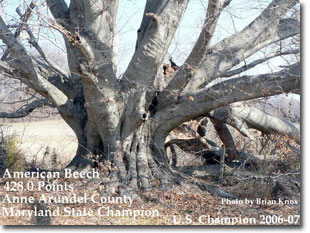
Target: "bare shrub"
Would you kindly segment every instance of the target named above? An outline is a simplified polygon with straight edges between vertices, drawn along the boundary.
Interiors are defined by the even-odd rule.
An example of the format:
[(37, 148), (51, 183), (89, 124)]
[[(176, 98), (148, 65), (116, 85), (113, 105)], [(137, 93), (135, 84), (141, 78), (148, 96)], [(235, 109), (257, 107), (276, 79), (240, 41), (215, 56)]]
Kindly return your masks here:
[(5, 168), (9, 169), (11, 172), (16, 171), (24, 171), (25, 169), (25, 159), (23, 155), (20, 151), (17, 146), (17, 142), (18, 144), (16, 137), (12, 136), (13, 137), (8, 137), (4, 138), (3, 146), (3, 150), (6, 156), (5, 163)]

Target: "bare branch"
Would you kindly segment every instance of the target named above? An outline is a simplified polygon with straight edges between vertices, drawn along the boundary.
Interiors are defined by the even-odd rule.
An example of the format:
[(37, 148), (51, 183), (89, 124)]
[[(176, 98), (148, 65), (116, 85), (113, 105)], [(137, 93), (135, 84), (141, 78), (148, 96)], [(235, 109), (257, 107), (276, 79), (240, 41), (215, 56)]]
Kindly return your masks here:
[(40, 76), (43, 77), (65, 94), (68, 97), (73, 100), (76, 94), (75, 94), (72, 81), (72, 77), (71, 76), (67, 76), (61, 73), (56, 71), (51, 67), (47, 64), (47, 65), (39, 60), (33, 57), (33, 61), (36, 67), (37, 67), (37, 71)]
[(7, 62), (3, 61), (0, 60), (0, 70), (8, 74), (13, 75), (13, 71), (12, 69)]
[[(71, 72), (76, 71), (73, 76), (77, 76), (74, 81), (79, 85), (82, 78), (85, 82), (92, 83), (92, 86), (100, 86), (101, 91), (105, 92), (115, 88), (115, 87), (119, 86), (116, 77), (113, 67), (112, 56), (113, 52), (112, 49), (112, 45), (108, 45), (103, 42), (99, 39), (92, 39), (93, 37), (89, 31), (88, 34), (81, 35), (78, 31), (73, 33), (68, 30), (56, 22), (49, 20), (50, 26), (60, 32), (68, 43), (66, 44), (69, 55), (76, 55), (72, 60), (76, 61), (78, 55), (80, 60), (84, 60), (85, 62), (81, 64), (72, 64), (69, 57), (69, 64)], [(98, 44), (102, 43), (103, 48), (98, 51)], [(91, 89), (94, 89), (88, 85)], [(60, 70), (56, 68), (56, 70)]]
[(1, 16), (0, 19), (0, 38), (7, 46), (10, 53), (12, 53), (12, 57), (16, 57), (20, 58), (18, 59), (11, 60), (9, 64), (11, 65), (15, 63), (16, 68), (22, 72), (31, 74), (35, 74), (35, 72), (31, 59), (24, 48), (16, 39), (14, 35), (10, 32), (2, 18)]
[[(238, 117), (231, 117), (227, 116), (230, 114), (225, 114), (221, 116), (220, 115), (218, 109), (215, 110), (207, 114), (207, 116), (219, 122), (223, 122), (234, 127), (235, 128), (244, 136), (249, 138), (252, 140), (254, 140), (254, 136), (250, 133), (249, 128), (244, 122), (243, 120), (242, 120)], [(233, 105), (232, 103), (231, 105), (227, 107), (227, 111), (229, 108), (229, 107)], [(226, 107), (221, 107), (223, 108), (218, 108), (221, 109), (226, 109)]]
[(164, 58), (175, 33), (181, 19), (187, 7), (189, 0), (177, 1), (172, 1), (160, 0), (156, 1), (148, 0), (146, 6), (144, 13), (145, 13), (139, 30), (138, 31), (138, 37), (137, 48), (129, 65), (127, 70), (124, 75), (123, 81), (126, 85), (130, 85), (132, 87), (147, 88), (154, 85), (156, 82), (155, 77), (157, 77), (159, 73), (157, 72), (162, 72), (162, 62)]
[(9, 113), (5, 112), (0, 112), (0, 118), (20, 118), (28, 116), (28, 115), (36, 109), (46, 106), (48, 106), (52, 107), (52, 105), (45, 99), (38, 99), (28, 104), (24, 105), (14, 112)]
[[(70, 3), (70, 17), (72, 24), (72, 35), (67, 34), (70, 44), (67, 48), (69, 56), (69, 64), (71, 71), (77, 71), (85, 82), (93, 82), (93, 86), (97, 86), (108, 95), (112, 94), (110, 90), (115, 89), (119, 87), (114, 70), (113, 61), (114, 39), (116, 28), (116, 21), (118, 6), (118, 1), (110, 0), (105, 1), (77, 0), (72, 0)], [(81, 53), (77, 55), (84, 61), (82, 65), (78, 64), (71, 64), (70, 58), (73, 54), (72, 60), (76, 60), (76, 52), (71, 50), (77, 50)]]
[(30, 96), (30, 97), (25, 99), (12, 101), (11, 102), (3, 101), (4, 98), (2, 99), (1, 100), (3, 104), (11, 105), (19, 103), (27, 103), (31, 100), (35, 98), (36, 98), (35, 95), (31, 95), (33, 94), (28, 93), (28, 95), (30, 94)]
[[(262, 42), (253, 47), (253, 43), (246, 43), (247, 39), (241, 41), (247, 44), (240, 43), (245, 47), (237, 47), (234, 49), (229, 49), (229, 43), (226, 44), (225, 40), (232, 40), (239, 45), (238, 35), (243, 32), (243, 31), (238, 34), (228, 38), (216, 45), (212, 47), (213, 53), (207, 55), (206, 60), (198, 67), (200, 68), (187, 67), (186, 64), (182, 66), (179, 72), (183, 71), (182, 75), (175, 75), (175, 76), (159, 96), (158, 101), (167, 105), (170, 104), (165, 98), (173, 93), (173, 94), (178, 96), (182, 91), (185, 92), (199, 88), (204, 85), (221, 76), (221, 75), (225, 75), (225, 72), (241, 62), (243, 60), (269, 44), (294, 36), (300, 32), (299, 22), (294, 19), (283, 19), (285, 20), (280, 20), (274, 35), (269, 34), (264, 31), (259, 34), (262, 35), (267, 35), (271, 37), (271, 39), (257, 39), (255, 40)], [(224, 46), (220, 52), (216, 52), (218, 47)], [(255, 62), (247, 67), (249, 67), (257, 65)], [(265, 62), (260, 59), (257, 63), (261, 62)], [(298, 51), (292, 51), (293, 54)], [(246, 67), (241, 69), (248, 69)], [(220, 62), (223, 65), (219, 65)]]
[(294, 142), (300, 143), (300, 130), (298, 126), (291, 122), (287, 120), (276, 117), (268, 114), (254, 107), (251, 107), (247, 105), (238, 103), (234, 103), (229, 106), (220, 108), (213, 111), (208, 114), (208, 116), (220, 122), (229, 124), (235, 128), (244, 135), (244, 132), (251, 128), (256, 129), (266, 134), (278, 134), (286, 136), (296, 141)]
[(51, 20), (49, 20), (49, 25), (53, 28), (59, 32), (67, 39), (69, 43), (79, 51), (83, 58), (88, 60), (93, 61), (95, 60), (95, 56), (93, 52), (85, 38), (85, 37), (82, 36), (76, 33), (72, 33), (64, 27), (56, 22)]
[(14, 36), (9, 30), (1, 17), (0, 18), (0, 39), (7, 45), (11, 55), (11, 59), (8, 63), (10, 69), (3, 64), (6, 71), (13, 72), (14, 76), (20, 76), (22, 81), (37, 92), (53, 103), (64, 117), (74, 117), (75, 112), (75, 108), (74, 104), (70, 101), (66, 95), (57, 88), (50, 83), (43, 77), (38, 73), (31, 58), (27, 53), (24, 47), (18, 42)]
[[(140, 124), (147, 118), (149, 107), (163, 78), (162, 69), (162, 62), (166, 54), (181, 19), (187, 7), (189, 0), (175, 1), (157, 0), (159, 1), (148, 0), (145, 9), (145, 14), (138, 32), (138, 37), (137, 48), (129, 65), (122, 79), (122, 86), (126, 96), (127, 102), (127, 110), (128, 116), (123, 125), (122, 124), (124, 132), (131, 131), (134, 124), (128, 123), (132, 119), (136, 119), (136, 125)], [(138, 90), (135, 92), (131, 91), (133, 90)]]
[[(238, 64), (245, 59), (261, 49), (273, 43), (296, 35), (300, 32), (299, 21), (292, 19), (281, 19), (285, 13), (297, 3), (297, 0), (274, 0), (255, 20), (241, 31), (227, 38), (213, 46), (205, 52), (203, 58), (200, 63), (193, 67), (196, 72), (191, 79), (187, 78), (184, 84), (182, 77), (178, 80), (173, 79), (171, 82), (176, 83), (182, 83), (178, 90), (182, 90), (181, 86), (186, 86), (185, 91), (193, 90), (210, 81), (215, 79), (225, 72)], [(177, 86), (176, 84), (172, 85), (170, 86)]]
[(224, 7), (225, 8), (226, 7), (233, 1), (231, 0), (225, 0), (223, 8)]
[(53, 16), (57, 23), (68, 29), (68, 25), (70, 24), (69, 11), (69, 9), (67, 5), (64, 0), (46, 0), (48, 6)]
[(203, 27), (201, 31), (198, 39), (193, 49), (183, 65), (180, 68), (169, 83), (167, 87), (164, 87), (166, 91), (159, 96), (159, 101), (166, 99), (170, 95), (170, 91), (180, 90), (184, 89), (186, 85), (195, 74), (196, 73), (195, 66), (200, 63), (201, 59), (203, 59), (205, 53), (208, 51), (210, 43), (216, 28), (218, 21), (223, 10), (227, 6), (228, 6), (231, 0), (226, 1), (224, 0), (213, 0), (208, 2), (208, 6), (206, 16)]
[(298, 49), (294, 49), (296, 50), (291, 50), (283, 52), (279, 51), (277, 51), (261, 59), (256, 60), (239, 68), (229, 71), (221, 75), (221, 77), (230, 77), (241, 73), (252, 68), (269, 60), (276, 57), (281, 56), (300, 53), (299, 52), (301, 51)]
[[(68, 75), (66, 71), (65, 71), (60, 67), (48, 58), (45, 54), (43, 50), (39, 44), (38, 44), (37, 40), (31, 30), (28, 24), (25, 24), (24, 29), (27, 33), (29, 36), (29, 42), (38, 52), (41, 56), (46, 62), (50, 67), (60, 74), (65, 77), (68, 77)], [(20, 17), (24, 17), (23, 16), (19, 8), (15, 9), (20, 16)]]
[[(20, 34), (25, 28), (27, 24), (27, 22), (31, 15), (36, 5), (37, 0), (33, 0), (29, 5), (26, 10), (24, 14), (22, 15), (20, 11), (19, 13), (21, 21), (20, 25), (19, 25), (14, 34), (14, 37), (17, 38), (21, 35)], [(1, 60), (5, 60), (9, 54), (9, 50), (6, 50), (3, 55), (2, 54)]]
[(273, 74), (271, 73), (252, 76), (245, 76), (227, 80), (209, 87), (197, 91), (189, 92), (179, 97), (170, 105), (157, 113), (157, 117), (165, 121), (164, 125), (170, 130), (187, 120), (207, 113), (214, 109), (228, 105), (232, 103), (247, 100), (274, 95), (294, 90), (300, 88), (300, 64), (297, 63), (292, 65), (288, 68)]
[(185, 63), (191, 66), (193, 66), (199, 63), (208, 49), (219, 19), (223, 9), (224, 9), (224, 4), (228, 5), (226, 0), (211, 0), (209, 2), (208, 0), (208, 5), (206, 17), (202, 30), (198, 39), (193, 49), (187, 59)]
[(55, 63), (46, 56), (43, 50), (39, 44), (38, 44), (36, 39), (34, 38), (32, 33), (28, 27), (26, 30), (28, 34), (30, 37), (29, 43), (36, 49), (43, 59), (50, 67), (51, 68), (55, 71), (61, 75), (65, 77), (68, 77), (68, 73)]

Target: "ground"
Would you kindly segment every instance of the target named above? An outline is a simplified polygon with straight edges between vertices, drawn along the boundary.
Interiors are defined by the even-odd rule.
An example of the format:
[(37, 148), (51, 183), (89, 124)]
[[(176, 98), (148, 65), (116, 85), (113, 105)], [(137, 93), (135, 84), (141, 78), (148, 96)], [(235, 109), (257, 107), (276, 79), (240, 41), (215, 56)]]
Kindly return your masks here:
[(77, 147), (77, 140), (71, 128), (61, 119), (57, 119), (53, 120), (33, 121), (18, 122), (12, 123), (3, 123), (4, 127), (3, 127), (5, 135), (14, 135), (18, 141), (17, 146), (25, 157), (27, 163), (35, 162), (36, 164), (44, 167), (44, 155), (49, 155), (55, 151), (58, 156), (59, 167), (68, 163), (72, 160), (76, 151)]
[[(95, 210), (94, 216), (60, 216), (48, 218), (42, 218), (36, 217), (28, 218), (28, 216), (22, 217), (0, 217), (0, 225), (24, 225), (41, 224), (64, 225), (177, 225), (187, 224), (194, 225), (226, 225), (209, 222), (207, 224), (207, 216), (215, 220), (218, 216), (223, 218), (226, 217), (231, 219), (236, 218), (240, 219), (251, 218), (256, 218), (255, 225), (288, 225), (287, 221), (294, 221), (294, 224), (289, 225), (300, 225), (300, 220), (296, 216), (300, 214), (299, 205), (287, 205), (279, 203), (275, 204), (255, 204), (251, 206), (245, 203), (239, 204), (233, 204), (221, 203), (227, 200), (213, 196), (208, 193), (195, 193), (182, 190), (176, 188), (170, 192), (162, 191), (159, 190), (147, 193), (140, 193), (141, 200), (134, 200), (132, 205), (124, 204), (60, 204), (48, 204), (43, 208), (53, 210), (59, 207), (62, 209), (66, 207), (71, 207), (81, 211), (84, 208)], [(102, 206), (109, 207), (114, 211), (119, 210), (158, 210), (158, 217), (156, 214), (148, 216), (138, 216), (135, 218), (132, 216), (99, 216), (95, 211)], [(76, 193), (81, 196), (87, 191), (87, 195), (102, 194), (102, 186), (94, 181), (86, 184), (81, 181), (75, 181)], [(10, 192), (11, 195), (40, 197), (43, 192), (20, 192), (14, 193)], [(1, 209), (2, 212), (2, 207), (7, 207), (16, 206), (21, 209), (32, 209), (33, 207), (29, 204), (2, 204)], [(3, 178), (1, 185), (0, 199), (3, 199), (6, 193), (3, 188), (5, 180)], [(268, 222), (266, 216), (276, 216), (274, 222)], [(60, 191), (58, 192), (49, 193), (46, 195), (67, 195)], [(242, 222), (238, 222), (234, 225), (247, 225)], [(286, 222), (280, 222), (282, 218)]]
[[(19, 217), (3, 217), (3, 207), (7, 208), (15, 206), (19, 209), (32, 210), (36, 204), (23, 203), (19, 204), (3, 202), (4, 197), (8, 192), (10, 196), (28, 197), (33, 196), (36, 200), (43, 194), (50, 196), (60, 196), (76, 194), (82, 197), (86, 192), (88, 196), (94, 195), (105, 196), (106, 186), (98, 179), (85, 180), (81, 179), (59, 179), (54, 182), (58, 184), (71, 184), (75, 187), (73, 191), (58, 190), (53, 192), (41, 191), (5, 191), (5, 183), (13, 179), (1, 179), (0, 198), (1, 202), (0, 211), (0, 225), (38, 225), (42, 224), (61, 225), (173, 225), (177, 224), (196, 225), (223, 225), (232, 223), (225, 223), (207, 222), (208, 217), (213, 220), (218, 217), (246, 221), (247, 218), (255, 218), (255, 225), (299, 225), (300, 203), (299, 196), (292, 198), (278, 197), (274, 198), (269, 195), (273, 184), (268, 177), (256, 178), (252, 181), (251, 177), (224, 177), (224, 182), (220, 184), (214, 176), (208, 176), (208, 181), (233, 193), (239, 195), (236, 200), (240, 203), (227, 202), (226, 198), (221, 198), (206, 192), (199, 191), (191, 192), (176, 186), (169, 190), (156, 189), (146, 193), (138, 192), (140, 198), (135, 199), (132, 205), (116, 203), (95, 203), (61, 204), (49, 203), (39, 208), (53, 211), (58, 207), (62, 210), (67, 207), (71, 207), (78, 211), (84, 208), (93, 210), (94, 214), (90, 216), (68, 216), (34, 217), (23, 216)], [(19, 149), (30, 162), (36, 157), (37, 163), (43, 165), (55, 151), (63, 159), (57, 158), (59, 167), (66, 165), (73, 156), (77, 146), (76, 140), (72, 131), (62, 120), (54, 120), (50, 121), (22, 122), (6, 124), (10, 128), (5, 133), (15, 136), (19, 143)], [(146, 216), (99, 216), (96, 211), (101, 207), (109, 207), (113, 210), (137, 210), (141, 211), (158, 210), (158, 215)], [(51, 183), (51, 181), (36, 178), (31, 180), (36, 185), (40, 182)], [(14, 181), (23, 181), (24, 186), (30, 179), (18, 179)], [(247, 204), (245, 200), (254, 200), (253, 205)], [(235, 225), (248, 225), (243, 222), (236, 222)], [(191, 160), (190, 164), (194, 166), (197, 162)], [(297, 201), (293, 203), (282, 203), (286, 201)], [(268, 200), (274, 200), (274, 202), (263, 203)], [(185, 164), (177, 164), (185, 167)], [(218, 142), (217, 138), (212, 139)]]

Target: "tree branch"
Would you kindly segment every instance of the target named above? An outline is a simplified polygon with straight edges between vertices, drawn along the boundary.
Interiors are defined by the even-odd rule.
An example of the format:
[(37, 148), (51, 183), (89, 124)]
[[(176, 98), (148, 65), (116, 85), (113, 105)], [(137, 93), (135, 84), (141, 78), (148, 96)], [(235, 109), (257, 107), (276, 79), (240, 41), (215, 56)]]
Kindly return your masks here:
[(53, 104), (59, 111), (65, 119), (75, 117), (75, 108), (74, 104), (70, 101), (66, 95), (57, 88), (50, 83), (43, 77), (38, 73), (31, 58), (27, 53), (24, 47), (18, 42), (14, 36), (9, 30), (1, 17), (0, 18), (0, 37), (7, 46), (11, 55), (11, 59), (7, 62), (10, 67), (9, 71), (13, 71), (14, 76), (19, 75), (21, 80), (27, 85), (53, 103)]
[[(169, 1), (165, 0), (157, 0), (159, 1), (148, 0), (145, 9), (145, 14), (138, 32), (138, 37), (137, 48), (129, 65), (122, 79), (122, 88), (124, 92), (124, 97), (127, 101), (126, 111), (127, 117), (122, 126), (123, 132), (130, 132), (138, 125), (147, 119), (149, 107), (150, 106), (163, 79), (162, 66), (162, 62), (164, 58), (188, 4), (189, 0), (184, 0), (180, 1), (174, 0)], [(132, 124), (132, 120), (137, 123)]]
[(45, 99), (38, 99), (28, 104), (24, 105), (14, 112), (9, 113), (5, 112), (0, 112), (0, 118), (20, 118), (28, 116), (28, 115), (36, 109), (39, 108), (46, 106), (48, 106), (52, 107), (52, 105)]
[[(24, 14), (21, 14), (21, 11), (19, 15), (20, 15), (21, 22), (19, 26), (17, 28), (14, 34), (14, 37), (17, 38), (19, 37), (22, 30), (24, 30), (27, 25), (27, 22), (31, 15), (36, 5), (37, 0), (33, 0), (29, 5), (26, 10)], [(1, 60), (5, 60), (9, 54), (9, 50), (7, 49), (4, 53), (1, 58)]]
[(185, 63), (191, 66), (193, 66), (199, 64), (204, 54), (208, 50), (210, 43), (211, 40), (215, 31), (218, 21), (223, 10), (225, 4), (226, 6), (229, 4), (229, 0), (228, 2), (224, 0), (210, 0), (209, 2), (208, 0), (208, 5), (206, 17), (205, 21), (199, 37), (193, 49), (187, 59)]
[(223, 8), (224, 7), (225, 8), (226, 7), (233, 1), (231, 0), (225, 0)]
[(64, 93), (66, 96), (73, 100), (76, 94), (74, 89), (73, 87), (72, 78), (71, 76), (67, 76), (61, 73), (56, 71), (51, 67), (47, 64), (47, 65), (39, 60), (35, 58), (32, 59), (34, 63), (37, 68), (37, 73), (42, 77), (43, 77), (54, 86)]
[(246, 131), (250, 128), (256, 129), (266, 134), (272, 134), (276, 133), (285, 136), (287, 136), (295, 141), (295, 142), (300, 143), (300, 130), (298, 126), (291, 122), (287, 120), (276, 117), (268, 114), (254, 107), (239, 103), (235, 103), (226, 107), (222, 107), (211, 112), (208, 116), (220, 122), (229, 124), (235, 128), (241, 133), (246, 136), (244, 133)]
[(71, 64), (70, 58), (68, 59), (71, 71), (77, 70), (78, 74), (82, 77), (83, 82), (87, 82), (88, 84), (92, 83), (92, 89), (97, 88), (101, 89), (106, 95), (112, 95), (111, 91), (120, 88), (114, 70), (113, 61), (114, 39), (116, 28), (116, 21), (118, 6), (118, 1), (111, 0), (103, 1), (81, 0), (71, 0), (69, 8), (73, 31), (72, 32), (73, 37), (66, 33), (71, 46), (67, 46), (68, 54), (73, 55), (72, 59), (73, 61), (77, 60), (76, 53), (76, 49), (80, 52), (79, 56), (84, 63)]
[[(186, 87), (184, 91), (194, 90), (206, 83), (215, 79), (228, 70), (256, 52), (272, 43), (297, 35), (300, 31), (299, 21), (292, 19), (281, 19), (289, 9), (293, 7), (299, 1), (295, 0), (274, 0), (256, 19), (241, 31), (223, 40), (210, 48), (204, 55), (202, 60), (195, 68), (196, 73), (188, 83), (182, 83), (181, 85)], [(173, 82), (178, 82), (177, 80)]]
[(9, 61), (9, 65), (13, 65), (13, 63), (16, 67), (15, 68), (24, 73), (32, 74), (32, 75), (36, 73), (30, 57), (28, 55), (26, 51), (22, 45), (17, 41), (14, 35), (10, 32), (2, 18), (1, 16), (0, 19), (0, 38), (7, 46), (9, 51), (12, 55), (12, 57), (17, 58), (19, 59), (12, 59)]
[(180, 91), (185, 88), (186, 85), (195, 74), (196, 73), (195, 66), (200, 63), (201, 59), (203, 59), (205, 53), (208, 51), (211, 40), (213, 36), (219, 19), (222, 12), (224, 8), (230, 4), (231, 0), (209, 0), (208, 5), (206, 16), (203, 27), (201, 31), (198, 39), (193, 49), (188, 57), (185, 62), (176, 73), (170, 82), (168, 80), (168, 85), (164, 87), (165, 91), (158, 98), (158, 102), (165, 101), (169, 96), (171, 91), (179, 90)]
[(176, 127), (185, 121), (205, 114), (214, 109), (228, 105), (232, 103), (247, 100), (274, 95), (294, 90), (300, 88), (300, 63), (296, 63), (285, 69), (276, 73), (271, 73), (252, 76), (245, 76), (224, 81), (210, 87), (184, 94), (177, 99), (172, 104), (158, 112), (155, 116), (160, 118), (169, 131)]
[(7, 74), (11, 75), (13, 76), (14, 74), (12, 69), (7, 62), (1, 61), (0, 59), (0, 70), (6, 73)]
[[(68, 73), (48, 58), (45, 54), (43, 50), (39, 44), (38, 44), (37, 40), (31, 30), (28, 24), (25, 24), (24, 29), (27, 33), (29, 36), (29, 43), (36, 49), (43, 59), (50, 67), (61, 75), (67, 78), (68, 78)], [(20, 17), (24, 17), (23, 16), (19, 8), (17, 8), (16, 11), (20, 16)]]
[(70, 22), (69, 13), (69, 9), (67, 5), (64, 0), (46, 0), (48, 6), (53, 16), (57, 23), (68, 29), (69, 29)]
[(298, 49), (294, 49), (296, 50), (291, 50), (283, 52), (279, 51), (277, 51), (261, 59), (256, 60), (239, 68), (229, 71), (221, 75), (221, 77), (230, 77), (236, 75), (253, 68), (258, 65), (263, 63), (271, 59), (276, 57), (281, 56), (287, 55), (300, 53), (300, 50)]
[(141, 89), (142, 88), (148, 88), (156, 83), (155, 77), (160, 77), (159, 72), (162, 72), (162, 62), (165, 56), (183, 15), (187, 7), (189, 0), (175, 1), (157, 0), (159, 1), (148, 0), (145, 8), (144, 15), (138, 34), (137, 48), (129, 65), (124, 75), (123, 81), (124, 86), (128, 86)]

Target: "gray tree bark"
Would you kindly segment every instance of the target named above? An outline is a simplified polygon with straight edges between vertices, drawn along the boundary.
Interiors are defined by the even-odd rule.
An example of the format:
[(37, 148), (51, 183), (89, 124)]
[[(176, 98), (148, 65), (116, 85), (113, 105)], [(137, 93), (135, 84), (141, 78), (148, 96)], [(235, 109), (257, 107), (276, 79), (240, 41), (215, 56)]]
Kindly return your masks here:
[(245, 136), (250, 138), (254, 141), (254, 138), (249, 131), (250, 128), (256, 129), (266, 134), (277, 134), (285, 136), (291, 139), (300, 144), (300, 130), (299, 126), (287, 120), (276, 117), (268, 114), (260, 110), (241, 103), (235, 103), (229, 106), (220, 108), (213, 111), (208, 114), (208, 116), (222, 124), (226, 123), (232, 126)]

